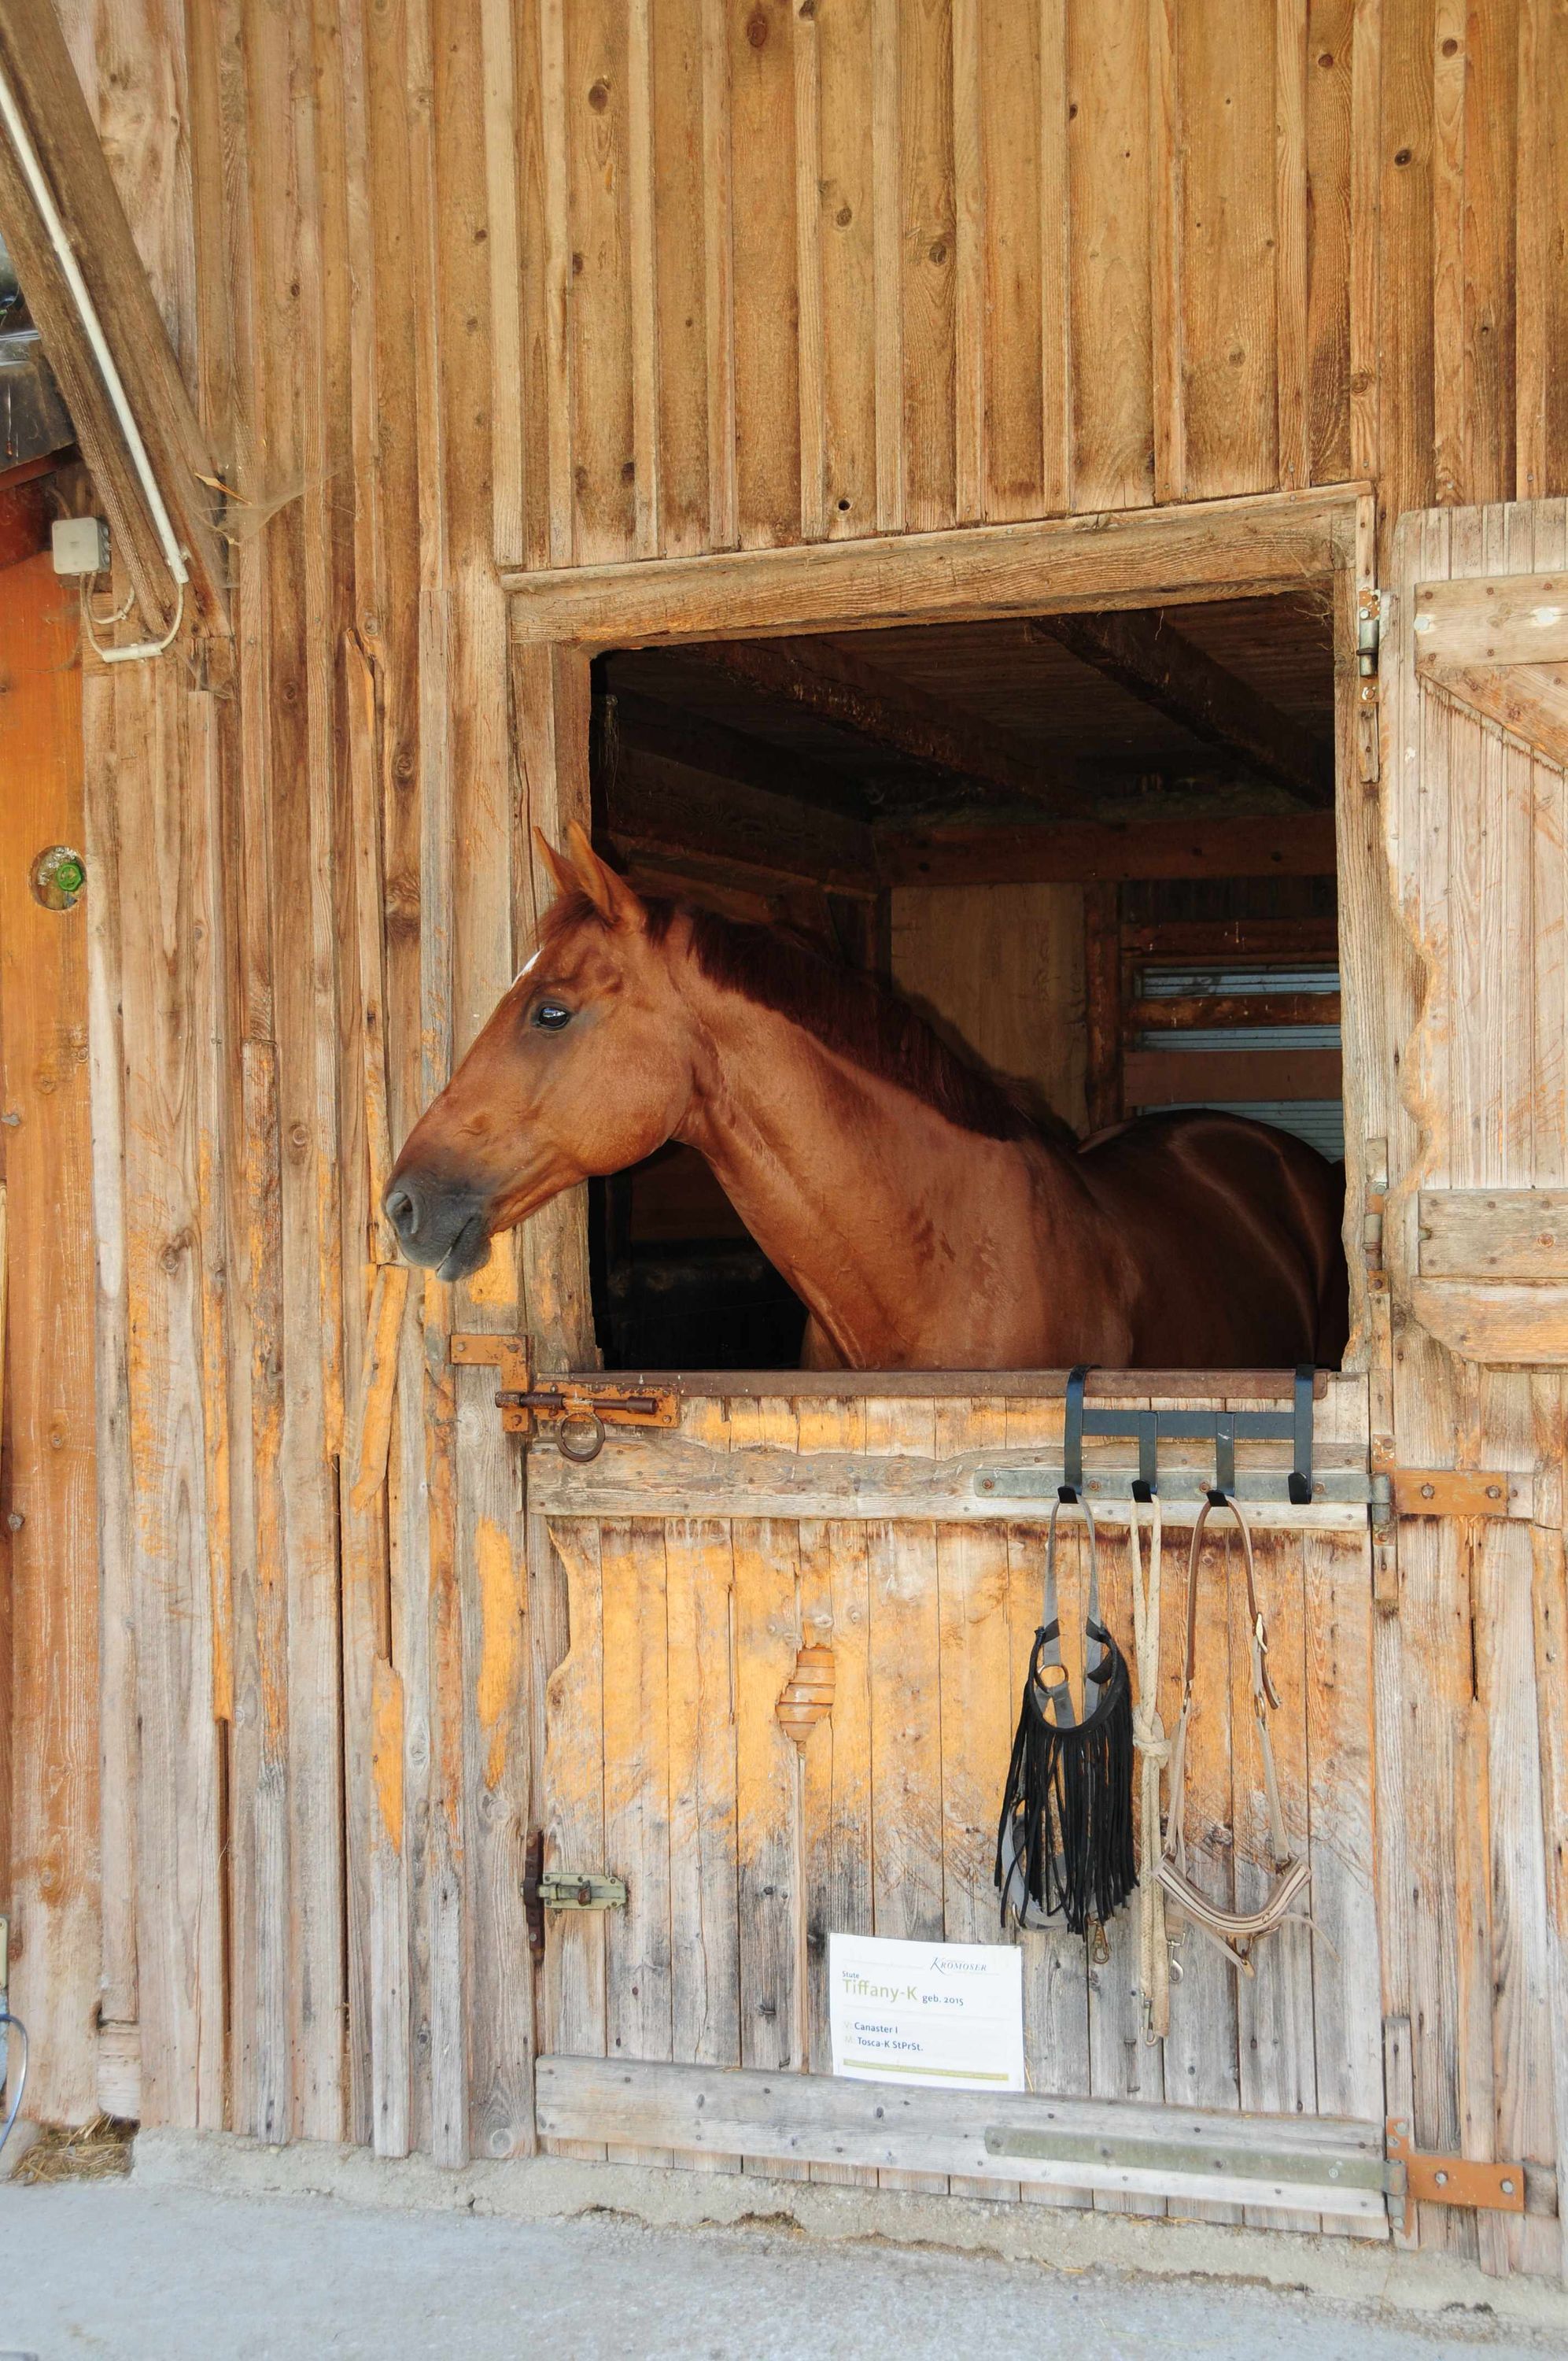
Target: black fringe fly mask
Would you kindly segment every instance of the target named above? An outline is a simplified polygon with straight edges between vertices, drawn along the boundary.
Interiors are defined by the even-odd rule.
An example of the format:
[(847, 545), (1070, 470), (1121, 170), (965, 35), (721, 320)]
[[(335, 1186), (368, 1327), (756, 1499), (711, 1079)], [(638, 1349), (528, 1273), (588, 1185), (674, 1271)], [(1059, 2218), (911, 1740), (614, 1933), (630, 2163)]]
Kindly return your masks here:
[[(1100, 1619), (1095, 1523), (1087, 1502), (1066, 1487), (1051, 1510), (1047, 1537), (1041, 1624), (1036, 1634), (1009, 1769), (998, 1834), (995, 1872), (1004, 1926), (1010, 1912), (1023, 1927), (1058, 1923), (1079, 1936), (1109, 1919), (1132, 1893), (1136, 1881), (1133, 1831), (1134, 1749), (1131, 1686), (1125, 1659)], [(1079, 1507), (1090, 1535), (1090, 1571), (1086, 1636), (1083, 1719), (1077, 1718), (1060, 1652), (1056, 1565), (1058, 1520), (1064, 1504)]]

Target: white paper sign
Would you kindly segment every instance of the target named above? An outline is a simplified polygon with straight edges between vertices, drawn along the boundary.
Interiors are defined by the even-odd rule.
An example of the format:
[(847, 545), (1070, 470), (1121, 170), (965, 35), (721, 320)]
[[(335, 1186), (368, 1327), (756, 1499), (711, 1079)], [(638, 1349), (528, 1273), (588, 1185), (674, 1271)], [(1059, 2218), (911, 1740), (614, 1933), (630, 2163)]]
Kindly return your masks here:
[(1022, 2091), (1025, 2088), (1023, 2048), (1021, 1949), (1014, 1947), (919, 1942), (832, 1933), (829, 1937), (829, 2013), (833, 2072), (837, 2076), (942, 2087)]

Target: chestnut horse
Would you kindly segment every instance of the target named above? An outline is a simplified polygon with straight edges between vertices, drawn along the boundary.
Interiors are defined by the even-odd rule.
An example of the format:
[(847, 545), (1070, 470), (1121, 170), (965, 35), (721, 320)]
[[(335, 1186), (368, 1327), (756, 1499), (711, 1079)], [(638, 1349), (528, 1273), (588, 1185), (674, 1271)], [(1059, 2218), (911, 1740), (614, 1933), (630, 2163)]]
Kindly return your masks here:
[(962, 1062), (901, 999), (788, 936), (639, 896), (573, 828), (570, 862), (541, 844), (562, 894), (543, 922), (537, 949), (400, 1151), (384, 1202), (406, 1256), (451, 1280), (488, 1260), (488, 1241), (587, 1176), (614, 1174), (676, 1138), (704, 1155), (752, 1236), (809, 1308), (806, 1361), (816, 1367), (1270, 1367), (1340, 1359), (1346, 1331), (1346, 1270), (1339, 1233), (1343, 1189), (1333, 1167), (1298, 1138), (1223, 1113), (1175, 1113), (1132, 1122), (1080, 1145), (1067, 1128), (1031, 1117), (991, 1078)]

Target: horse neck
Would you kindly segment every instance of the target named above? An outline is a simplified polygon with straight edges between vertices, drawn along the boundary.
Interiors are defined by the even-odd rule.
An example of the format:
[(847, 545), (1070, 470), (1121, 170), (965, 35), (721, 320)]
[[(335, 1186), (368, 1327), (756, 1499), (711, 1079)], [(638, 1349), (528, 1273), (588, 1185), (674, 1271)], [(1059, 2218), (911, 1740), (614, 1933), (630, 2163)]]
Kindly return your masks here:
[(905, 1090), (861, 1070), (789, 1018), (695, 978), (683, 979), (703, 1038), (693, 1099), (676, 1137), (704, 1154), (756, 1242), (793, 1285), (849, 1366), (896, 1366), (909, 1342), (908, 1322), (932, 1294), (932, 1237), (940, 1236), (951, 1260), (987, 1222), (998, 1166), (1016, 1166), (1026, 1152), (1018, 1141), (998, 1141), (959, 1128)]

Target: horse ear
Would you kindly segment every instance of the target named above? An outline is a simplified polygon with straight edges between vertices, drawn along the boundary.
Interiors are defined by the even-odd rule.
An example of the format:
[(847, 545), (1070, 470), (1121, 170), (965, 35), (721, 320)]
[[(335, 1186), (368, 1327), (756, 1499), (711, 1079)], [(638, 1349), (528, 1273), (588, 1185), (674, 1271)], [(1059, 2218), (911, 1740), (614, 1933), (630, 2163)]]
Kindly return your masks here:
[(640, 924), (644, 917), (643, 906), (633, 889), (597, 854), (586, 831), (575, 819), (567, 826), (576, 884), (587, 894), (602, 918), (611, 928)]
[(537, 826), (532, 831), (539, 854), (554, 879), (559, 894), (565, 896), (577, 889), (578, 882), (575, 872), (564, 856), (558, 852)]

